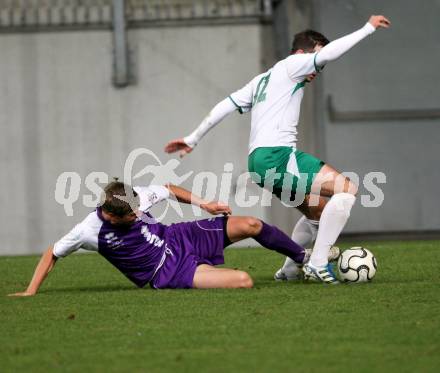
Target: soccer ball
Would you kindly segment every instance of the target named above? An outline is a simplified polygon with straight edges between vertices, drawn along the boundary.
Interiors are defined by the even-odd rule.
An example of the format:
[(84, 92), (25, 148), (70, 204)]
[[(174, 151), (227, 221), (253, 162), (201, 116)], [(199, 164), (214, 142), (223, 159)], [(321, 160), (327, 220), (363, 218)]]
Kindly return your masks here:
[(343, 251), (338, 260), (338, 267), (340, 278), (343, 282), (355, 283), (370, 282), (375, 275), (377, 267), (377, 262), (374, 256), (368, 249), (361, 247), (353, 247), (344, 251)]

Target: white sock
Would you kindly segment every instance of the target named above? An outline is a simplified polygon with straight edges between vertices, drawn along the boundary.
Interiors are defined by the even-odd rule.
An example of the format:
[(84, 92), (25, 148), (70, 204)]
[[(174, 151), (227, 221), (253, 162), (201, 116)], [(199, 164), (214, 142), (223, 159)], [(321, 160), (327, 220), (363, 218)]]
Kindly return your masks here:
[[(303, 216), (298, 221), (295, 226), (291, 237), (293, 241), (306, 248), (308, 246), (312, 244), (316, 237), (318, 230), (319, 222), (314, 220), (310, 220)], [(297, 269), (298, 265), (293, 260), (288, 257), (286, 257), (282, 270), (287, 276), (296, 274)]]
[(316, 240), (310, 260), (311, 264), (318, 267), (328, 265), (328, 256), (331, 246), (333, 246), (345, 225), (350, 215), (351, 208), (355, 202), (355, 196), (348, 193), (340, 193), (334, 195), (327, 203), (321, 215), (320, 224)]

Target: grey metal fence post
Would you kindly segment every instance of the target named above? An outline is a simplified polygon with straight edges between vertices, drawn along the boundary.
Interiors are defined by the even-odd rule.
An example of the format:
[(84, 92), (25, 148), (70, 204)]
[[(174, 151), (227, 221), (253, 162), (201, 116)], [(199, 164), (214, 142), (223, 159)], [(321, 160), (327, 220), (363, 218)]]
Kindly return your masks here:
[(113, 18), (112, 22), (113, 30), (114, 47), (113, 64), (113, 84), (117, 87), (124, 87), (130, 84), (129, 73), (129, 52), (126, 31), (125, 8), (125, 0), (113, 0)]

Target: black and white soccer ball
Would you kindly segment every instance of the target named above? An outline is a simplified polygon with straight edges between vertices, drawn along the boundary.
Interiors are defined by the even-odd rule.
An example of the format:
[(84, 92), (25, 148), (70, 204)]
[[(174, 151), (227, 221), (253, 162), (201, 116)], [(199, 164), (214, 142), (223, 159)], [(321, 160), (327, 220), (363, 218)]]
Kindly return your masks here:
[(377, 262), (372, 252), (365, 248), (361, 247), (353, 247), (344, 251), (343, 251), (338, 260), (338, 270), (341, 281), (349, 283), (357, 283), (368, 282), (372, 280), (376, 273), (377, 267)]

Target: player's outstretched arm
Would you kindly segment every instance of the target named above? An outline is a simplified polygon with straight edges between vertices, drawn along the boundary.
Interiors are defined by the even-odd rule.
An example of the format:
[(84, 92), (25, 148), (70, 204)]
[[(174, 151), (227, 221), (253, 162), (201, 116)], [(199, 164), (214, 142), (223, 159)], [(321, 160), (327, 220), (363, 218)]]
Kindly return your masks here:
[(200, 197), (183, 188), (173, 185), (169, 184), (166, 186), (169, 190), (171, 195), (178, 201), (182, 203), (188, 204), (192, 204), (198, 206), (202, 209), (213, 215), (225, 214), (228, 215), (232, 213), (230, 207), (226, 204), (219, 202), (209, 202), (204, 200)]
[(32, 296), (36, 294), (39, 288), (44, 280), (55, 264), (57, 259), (53, 254), (53, 246), (50, 246), (42, 256), (34, 272), (34, 274), (26, 290), (27, 291), (10, 294), (8, 296)]
[(215, 106), (196, 129), (196, 130), (186, 137), (170, 141), (165, 147), (165, 152), (170, 153), (179, 152), (180, 158), (191, 152), (193, 149), (202, 138), (208, 132), (225, 118), (229, 114), (238, 109), (228, 97)]
[(317, 66), (322, 67), (328, 62), (337, 59), (349, 50), (355, 45), (379, 28), (389, 28), (391, 24), (389, 20), (382, 15), (372, 15), (364, 27), (350, 34), (335, 40), (324, 47), (317, 53), (315, 62)]

